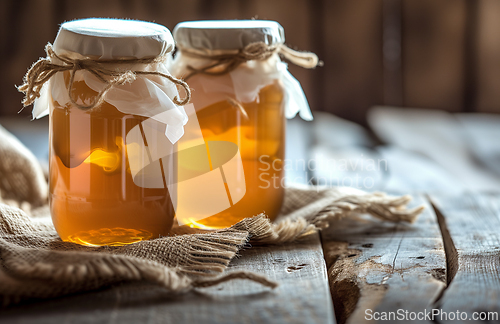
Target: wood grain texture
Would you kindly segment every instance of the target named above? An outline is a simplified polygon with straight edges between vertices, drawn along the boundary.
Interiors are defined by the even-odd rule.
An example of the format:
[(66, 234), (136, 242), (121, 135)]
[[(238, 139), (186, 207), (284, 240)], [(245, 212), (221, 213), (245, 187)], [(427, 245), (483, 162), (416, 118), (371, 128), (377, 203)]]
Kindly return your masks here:
[(486, 114), (481, 113), (479, 114), (456, 114), (456, 116), (464, 130), (467, 140), (466, 142), (473, 156), (482, 166), (487, 168), (497, 176), (500, 177), (500, 141), (497, 140), (500, 138), (500, 115)]
[(0, 312), (0, 323), (85, 323), (102, 324), (122, 323), (126, 324), (149, 323), (215, 323), (219, 324), (246, 323), (335, 323), (321, 244), (318, 235), (314, 234), (299, 243), (281, 246), (255, 247), (242, 251), (241, 256), (233, 261), (227, 271), (248, 270), (266, 275), (280, 284), (274, 291), (249, 282), (240, 280), (223, 284), (213, 288), (201, 289), (184, 295), (172, 296), (160, 288), (144, 285), (123, 285), (98, 292), (89, 293), (7, 309)]
[[(385, 115), (378, 116), (377, 108), (369, 121), (381, 139), (389, 143), (386, 145), (378, 145), (369, 132), (357, 124), (339, 118), (324, 112), (316, 112), (311, 127), (313, 142), (309, 152), (313, 162), (312, 181), (318, 184), (351, 186), (360, 189), (371, 191), (377, 190), (382, 191), (411, 193), (440, 192), (460, 193), (466, 189), (460, 177), (456, 177), (444, 167), (425, 154), (426, 142), (419, 141), (419, 133), (412, 132), (412, 127), (406, 125), (414, 121), (410, 118), (404, 118), (406, 111), (397, 110), (392, 114), (392, 110), (382, 111)], [(488, 148), (491, 154), (485, 158), (491, 157), (491, 165), (495, 165), (498, 150), (490, 150), (496, 142), (492, 140), (479, 142), (478, 138), (474, 138), (474, 147), (484, 147), (483, 151)], [(421, 152), (410, 149), (408, 137), (414, 141), (423, 144)], [(485, 116), (490, 122), (489, 135), (497, 134), (494, 121), (490, 116)], [(392, 119), (397, 119), (403, 126), (398, 127)], [(403, 116), (398, 119), (396, 113)], [(398, 136), (403, 138), (400, 143)], [(411, 131), (410, 135), (403, 133)], [(497, 138), (490, 135), (491, 139)]]
[(425, 0), (416, 1), (407, 0), (403, 2), (403, 37), (402, 41), (403, 61), (403, 68), (404, 106), (436, 108), (452, 111), (461, 111), (463, 107), (464, 61), (464, 52), (465, 46), (464, 41), (466, 10), (465, 0), (445, 0), (441, 1)]
[[(497, 59), (500, 47), (497, 35), (499, 6), (494, 0), (478, 0), (472, 35), (468, 27), (471, 15), (467, 4), (475, 1), (465, 0), (434, 1), (430, 0), (361, 0), (357, 1), (341, 0), (277, 0), (273, 1), (257, 0), (240, 1), (220, 0), (159, 1), (155, 0), (43, 0), (0, 0), (0, 40), (3, 45), (0, 51), (0, 69), (4, 72), (0, 83), (0, 115), (13, 115), (20, 111), (22, 95), (13, 87), (20, 84), (28, 67), (42, 55), (45, 43), (53, 42), (60, 24), (67, 20), (92, 17), (113, 17), (155, 21), (172, 29), (180, 21), (203, 19), (248, 19), (254, 17), (279, 21), (286, 30), (287, 44), (297, 49), (315, 51), (325, 63), (324, 67), (309, 71), (290, 64), (290, 70), (302, 84), (313, 109), (328, 111), (357, 122), (365, 123), (365, 112), (373, 105), (415, 106), (460, 111), (470, 104), (479, 111), (498, 112), (498, 86), (500, 82), (500, 65)], [(472, 87), (478, 98), (467, 99)]]
[(446, 192), (459, 194), (465, 189), (463, 184), (443, 167), (428, 157), (418, 152), (413, 152), (394, 145), (380, 146), (376, 149), (386, 162), (387, 166), (387, 176), (382, 186), (378, 190), (393, 192), (416, 193), (441, 192)]
[[(370, 111), (369, 120), (370, 125), (379, 138), (388, 144), (391, 144), (403, 149), (421, 154), (429, 158), (442, 167), (442, 173), (455, 178), (463, 190), (498, 190), (500, 186), (500, 177), (484, 168), (472, 155), (472, 150), (469, 146), (468, 135), (462, 126), (453, 115), (442, 111), (418, 109), (403, 109), (384, 107), (376, 107)], [(496, 141), (496, 139), (483, 139), (486, 140)]]
[(330, 283), (338, 323), (360, 323), (367, 322), (365, 312), (369, 309), (375, 312), (394, 312), (400, 309), (416, 312), (429, 311), (445, 286), (446, 261), (438, 223), (432, 209), (426, 200), (421, 196), (417, 196), (411, 206), (425, 205), (426, 209), (414, 225), (384, 223), (364, 217), (355, 220), (347, 219), (331, 226), (330, 228), (322, 232), (322, 239)]
[(381, 156), (373, 148), (375, 143), (367, 130), (358, 124), (342, 119), (325, 112), (316, 112), (311, 129), (314, 144), (310, 147), (311, 167), (312, 181), (315, 185), (338, 186), (349, 186), (364, 190), (379, 190), (383, 186), (386, 168), (385, 162), (380, 160)]
[(436, 306), (445, 312), (454, 313), (458, 311), (464, 313), (462, 320), (455, 319), (438, 316), (435, 320), (440, 323), (464, 322), (468, 323), (479, 322), (470, 320), (475, 312), (496, 312), (496, 318), (490, 318), (491, 322), (498, 322), (500, 311), (500, 279), (499, 275), (500, 263), (500, 194), (485, 195), (468, 193), (461, 195), (432, 194), (430, 198), (437, 209), (444, 235), (449, 272), (447, 280), (449, 284)]
[(498, 36), (498, 31), (500, 27), (500, 21), (498, 18), (500, 14), (500, 2), (489, 0), (478, 0), (478, 32), (476, 40), (477, 60), (476, 64), (477, 68), (477, 111), (484, 112), (499, 112), (500, 92), (498, 90), (500, 87), (500, 60), (498, 60), (500, 53), (500, 40)]
[(383, 84), (382, 69), (382, 0), (361, 0), (357, 1), (342, 0), (338, 1), (323, 1), (322, 17), (318, 17), (319, 21), (323, 21), (323, 36), (319, 41), (324, 43), (324, 50), (322, 58), (325, 62), (323, 69), (325, 76), (317, 86), (321, 88), (324, 105), (319, 109), (331, 112), (341, 117), (361, 123), (365, 123), (365, 113), (372, 106), (382, 101)]

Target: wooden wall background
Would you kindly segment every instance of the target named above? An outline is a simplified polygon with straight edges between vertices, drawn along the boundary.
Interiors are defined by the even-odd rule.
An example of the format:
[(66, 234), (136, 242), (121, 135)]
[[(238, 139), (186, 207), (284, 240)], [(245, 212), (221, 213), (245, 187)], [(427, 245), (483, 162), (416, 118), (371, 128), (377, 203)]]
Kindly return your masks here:
[[(404, 107), (419, 107), (457, 111), (500, 112), (500, 1), (495, 0), (235, 0), (54, 0), (1, 0), (0, 5), (0, 40), (2, 45), (0, 55), (0, 115), (14, 115), (20, 110), (22, 96), (13, 86), (20, 83), (27, 68), (39, 57), (44, 55), (44, 45), (54, 40), (59, 24), (67, 20), (90, 17), (111, 17), (141, 19), (158, 22), (172, 29), (179, 21), (201, 19), (246, 19), (254, 17), (279, 21), (285, 28), (288, 45), (299, 49), (315, 51), (325, 63), (324, 67), (313, 70), (306, 70), (290, 65), (290, 70), (301, 81), (313, 109), (326, 111), (364, 124), (366, 111), (373, 105), (394, 105)], [(30, 108), (20, 113), (28, 119)]]

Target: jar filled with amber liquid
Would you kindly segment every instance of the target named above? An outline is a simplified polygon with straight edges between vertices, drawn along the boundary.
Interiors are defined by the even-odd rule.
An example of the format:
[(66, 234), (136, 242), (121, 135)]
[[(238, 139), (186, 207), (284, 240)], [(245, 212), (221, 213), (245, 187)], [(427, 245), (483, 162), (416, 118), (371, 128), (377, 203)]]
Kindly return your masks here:
[(51, 63), (61, 67), (43, 87), (34, 109), (35, 119), (49, 113), (50, 171), (50, 207), (53, 223), (62, 240), (90, 246), (122, 245), (167, 235), (172, 226), (175, 211), (177, 162), (174, 152), (177, 140), (181, 137), (187, 117), (178, 104), (177, 85), (164, 76), (170, 76), (163, 61), (158, 59), (166, 56), (175, 46), (169, 29), (160, 25), (139, 21), (108, 19), (87, 19), (63, 23), (53, 45), (47, 52)]
[[(177, 48), (176, 54), (168, 67), (174, 76), (185, 79), (192, 91), (191, 106), (186, 108), (189, 120), (185, 137), (178, 144), (192, 152), (191, 159), (180, 157), (178, 161), (179, 172), (176, 216), (178, 224), (203, 229), (212, 229), (228, 227), (245, 218), (264, 213), (272, 220), (278, 216), (284, 197), (284, 171), (286, 118), (292, 118), (299, 112), (304, 119), (311, 120), (312, 116), (300, 84), (288, 71), (286, 63), (282, 62), (279, 55), (284, 47), (284, 30), (278, 22), (257, 20), (235, 21), (202, 21), (184, 22), (177, 25), (173, 32)], [(190, 200), (187, 193), (196, 190), (197, 201)], [(198, 141), (189, 140), (198, 130)], [(185, 177), (187, 170), (197, 175)]]

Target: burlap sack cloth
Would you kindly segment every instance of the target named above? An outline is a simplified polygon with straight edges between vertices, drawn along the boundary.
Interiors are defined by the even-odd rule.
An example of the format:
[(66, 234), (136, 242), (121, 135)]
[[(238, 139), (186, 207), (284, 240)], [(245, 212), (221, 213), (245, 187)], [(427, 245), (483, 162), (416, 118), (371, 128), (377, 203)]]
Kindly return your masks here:
[(390, 197), (380, 193), (367, 193), (349, 188), (319, 189), (309, 187), (286, 189), (285, 199), (282, 214), (275, 223), (271, 223), (264, 215), (248, 218), (229, 228), (208, 233), (200, 233), (190, 229), (174, 228), (170, 236), (119, 247), (89, 247), (61, 241), (52, 224), (47, 205), (47, 183), (41, 168), (33, 154), (13, 136), (0, 126), (0, 188), (1, 192), (0, 215), (0, 304), (5, 306), (30, 299), (43, 299), (96, 289), (124, 282), (147, 282), (159, 285), (173, 293), (179, 293), (234, 279), (249, 279), (274, 288), (277, 284), (258, 274), (247, 272), (233, 272), (218, 277), (245, 244), (286, 244), (327, 226), (331, 221), (355, 213), (368, 213), (375, 217), (392, 222), (404, 221), (412, 223), (423, 208), (409, 210), (405, 208), (411, 197)]

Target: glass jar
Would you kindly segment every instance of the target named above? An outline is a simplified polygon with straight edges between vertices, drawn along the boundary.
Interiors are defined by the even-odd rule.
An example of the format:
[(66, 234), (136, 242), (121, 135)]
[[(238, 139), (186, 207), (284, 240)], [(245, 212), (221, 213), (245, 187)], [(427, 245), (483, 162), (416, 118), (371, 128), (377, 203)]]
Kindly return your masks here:
[[(52, 63), (64, 66), (78, 64), (79, 69), (70, 69), (55, 74), (50, 80), (34, 108), (35, 117), (39, 118), (49, 112), (50, 170), (50, 207), (53, 223), (62, 240), (87, 245), (122, 245), (167, 235), (173, 223), (175, 199), (175, 179), (177, 175), (177, 161), (173, 154), (187, 117), (172, 100), (178, 95), (176, 85), (167, 79), (153, 73), (158, 72), (169, 75), (164, 63), (153, 61), (155, 57), (164, 56), (174, 48), (173, 40), (168, 28), (152, 23), (109, 19), (85, 19), (62, 24), (53, 47), (55, 54), (51, 59)], [(104, 94), (102, 104), (89, 108), (117, 75), (105, 75), (110, 71), (118, 72), (134, 71), (153, 72), (135, 75), (132, 80), (117, 84)]]
[[(226, 191), (215, 197), (215, 178), (199, 179), (195, 187), (202, 188), (197, 194), (203, 206), (203, 211), (196, 201), (183, 201), (195, 184), (185, 185), (180, 176), (178, 187), (179, 198), (176, 213), (178, 224), (203, 229), (223, 228), (232, 225), (245, 218), (264, 213), (272, 220), (278, 216), (284, 197), (285, 117), (293, 117), (300, 110), (305, 119), (313, 119), (300, 85), (290, 74), (278, 55), (280, 46), (284, 44), (284, 30), (277, 22), (271, 21), (250, 20), (246, 21), (200, 21), (179, 23), (173, 30), (178, 52), (168, 67), (174, 76), (185, 79), (192, 90), (193, 115), (188, 110), (189, 124), (197, 119), (210, 163), (210, 170), (214, 170), (224, 162), (214, 164), (214, 160), (233, 161), (232, 165), (221, 166), (220, 170)], [(258, 59), (241, 58), (240, 54), (254, 44), (261, 44), (268, 51)], [(193, 165), (192, 160), (179, 160), (179, 171), (189, 164), (190, 168), (203, 168), (203, 159), (199, 156), (200, 165)], [(233, 152), (227, 143), (235, 144)], [(215, 146), (221, 147), (218, 152)], [(220, 157), (224, 153), (229, 156)], [(227, 148), (223, 150), (224, 142)]]

